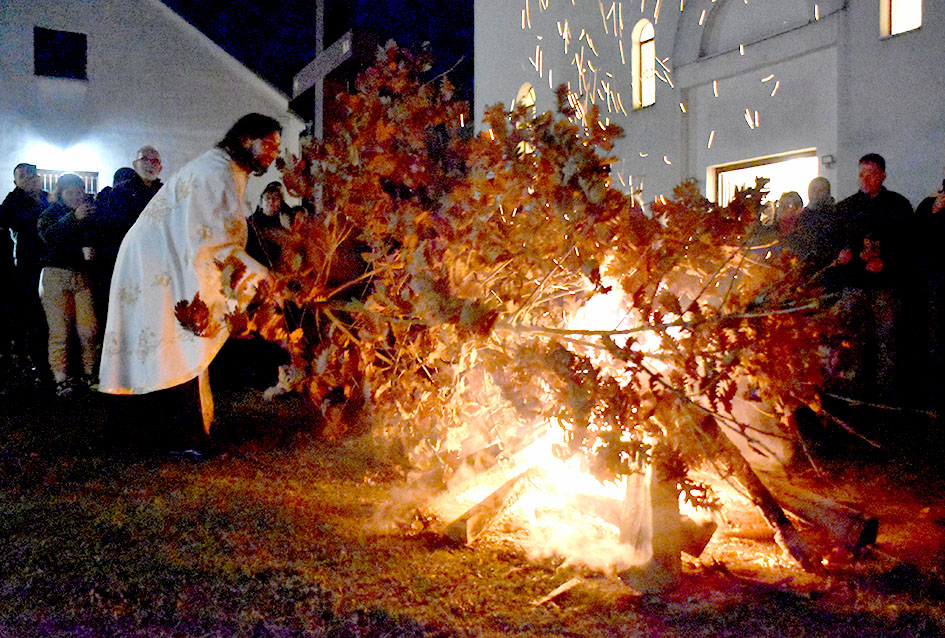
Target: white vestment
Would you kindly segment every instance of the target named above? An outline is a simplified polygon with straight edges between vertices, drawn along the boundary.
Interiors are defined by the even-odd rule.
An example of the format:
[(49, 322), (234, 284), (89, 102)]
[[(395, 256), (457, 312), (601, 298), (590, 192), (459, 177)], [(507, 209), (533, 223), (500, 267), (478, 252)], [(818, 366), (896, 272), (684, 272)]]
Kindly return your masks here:
[[(204, 372), (230, 333), (223, 317), (249, 301), (257, 284), (268, 275), (265, 268), (246, 254), (247, 228), (244, 195), (248, 175), (221, 149), (213, 149), (185, 165), (165, 183), (141, 214), (121, 243), (112, 279), (100, 370), (100, 391), (115, 394), (143, 394), (188, 382)], [(179, 322), (174, 310), (179, 302), (193, 302), (197, 294), (209, 311), (208, 328), (199, 335)], [(236, 283), (231, 280), (236, 259), (246, 267)]]

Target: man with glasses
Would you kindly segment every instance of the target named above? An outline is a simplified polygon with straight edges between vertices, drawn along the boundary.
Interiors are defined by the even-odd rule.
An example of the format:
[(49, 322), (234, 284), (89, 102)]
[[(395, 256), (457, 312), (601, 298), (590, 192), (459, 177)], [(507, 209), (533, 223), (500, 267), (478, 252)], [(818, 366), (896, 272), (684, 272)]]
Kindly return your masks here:
[(48, 204), (47, 194), (42, 188), (42, 180), (35, 165), (20, 162), (14, 169), (14, 188), (0, 205), (0, 228), (8, 229), (13, 242), (14, 280), (13, 293), (15, 309), (12, 319), (15, 344), (13, 353), (24, 358), (30, 369), (32, 379), (38, 386), (50, 378), (46, 353), (46, 322), (38, 292), (40, 268), (39, 262), (42, 246), (37, 231), (37, 223), (40, 215)]
[(163, 185), (159, 178), (162, 168), (159, 152), (152, 146), (148, 145), (139, 149), (132, 164), (134, 172), (128, 179), (115, 185), (104, 198), (97, 201), (94, 224), (98, 240), (95, 247), (94, 266), (94, 292), (96, 311), (102, 321), (106, 317), (110, 281), (121, 242), (145, 207)]

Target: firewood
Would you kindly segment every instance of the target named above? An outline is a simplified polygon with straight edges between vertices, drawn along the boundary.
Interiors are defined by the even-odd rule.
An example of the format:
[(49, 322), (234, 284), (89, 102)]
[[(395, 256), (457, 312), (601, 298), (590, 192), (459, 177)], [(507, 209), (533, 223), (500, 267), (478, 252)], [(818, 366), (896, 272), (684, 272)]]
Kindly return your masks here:
[(722, 478), (735, 482), (758, 509), (762, 516), (775, 533), (775, 542), (806, 570), (819, 572), (823, 569), (813, 547), (792, 523), (779, 503), (752, 468), (734, 443), (723, 433), (715, 419), (707, 415), (698, 422), (693, 430), (703, 447), (706, 458), (712, 462)]
[(484, 499), (478, 502), (459, 517), (447, 525), (443, 533), (447, 537), (457, 542), (470, 543), (477, 537), (492, 523), (508, 510), (523, 494), (526, 490), (533, 486), (533, 481), (541, 477), (543, 472), (539, 467), (533, 467), (515, 475), (506, 481), (497, 489)]

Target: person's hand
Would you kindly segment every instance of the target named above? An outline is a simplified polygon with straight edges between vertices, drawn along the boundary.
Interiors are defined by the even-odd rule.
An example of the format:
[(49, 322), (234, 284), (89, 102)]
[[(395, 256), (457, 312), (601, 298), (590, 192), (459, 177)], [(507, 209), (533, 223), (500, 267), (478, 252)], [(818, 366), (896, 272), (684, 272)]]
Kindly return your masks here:
[(944, 191), (939, 192), (937, 196), (932, 205), (931, 210), (932, 214), (936, 214), (945, 208), (945, 189)]
[(81, 220), (85, 218), (89, 215), (94, 211), (94, 206), (91, 202), (85, 201), (77, 207), (75, 211), (75, 215), (76, 219)]
[(849, 264), (852, 259), (853, 254), (851, 249), (845, 248), (840, 251), (835, 261), (836, 265), (844, 265)]

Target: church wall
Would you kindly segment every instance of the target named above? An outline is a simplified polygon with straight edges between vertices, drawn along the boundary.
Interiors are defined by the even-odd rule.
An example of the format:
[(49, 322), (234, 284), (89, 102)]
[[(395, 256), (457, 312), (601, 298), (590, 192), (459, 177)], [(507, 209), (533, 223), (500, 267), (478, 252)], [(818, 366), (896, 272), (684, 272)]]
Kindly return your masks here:
[[(678, 3), (663, 3), (656, 21), (654, 0), (638, 2), (602, 3), (605, 16), (612, 5), (623, 5), (623, 38), (605, 31), (599, 2), (476, 0), (476, 115), (480, 118), (485, 105), (503, 101), (508, 107), (524, 81), (535, 85), (539, 112), (555, 106), (548, 73), (553, 70), (553, 85), (568, 81), (577, 86), (573, 56), (583, 48), (598, 70), (598, 76), (620, 92), (627, 114), (610, 112), (611, 119), (625, 128), (627, 135), (613, 150), (622, 160), (614, 166), (616, 178), (634, 176), (634, 186), (644, 185), (643, 200), (650, 201), (690, 176), (705, 187), (706, 167), (814, 147), (821, 160), (833, 158), (835, 163), (820, 163), (820, 172), (832, 182), (838, 198), (856, 191), (857, 157), (869, 151), (882, 152), (890, 162), (888, 185), (916, 202), (940, 184), (945, 157), (942, 74), (932, 74), (945, 60), (944, 13), (927, 2), (920, 30), (884, 40), (879, 37), (879, 2), (790, 0), (687, 0), (681, 13)], [(666, 61), (672, 85), (657, 81), (657, 104), (637, 111), (630, 110), (630, 28), (643, 16), (655, 23), (657, 57)], [(572, 36), (567, 57), (559, 30), (567, 19)], [(599, 55), (591, 55), (587, 41), (578, 39), (583, 29), (591, 36)], [(746, 108), (753, 117), (758, 110), (758, 126), (751, 128), (745, 120)], [(540, 69), (534, 66), (537, 45), (541, 55)], [(530, 11), (524, 28), (522, 12), (527, 5)], [(617, 45), (623, 39), (624, 61)], [(615, 178), (617, 188), (627, 185)]]
[[(165, 177), (189, 160), (211, 147), (238, 117), (256, 110), (280, 119), (286, 127), (285, 139), (296, 140), (303, 123), (287, 113), (287, 98), (236, 61), (157, 0), (38, 0), (20, 3), (4, 3), (0, 25), (0, 71), (5, 89), (0, 95), (0, 123), (5, 133), (0, 144), (0, 171), (12, 189), (12, 169), (20, 160), (39, 164), (40, 168), (99, 171), (99, 188), (109, 184), (116, 168), (130, 165), (137, 148), (152, 143), (162, 155)], [(87, 81), (42, 77), (33, 74), (33, 26), (87, 34)], [(266, 182), (251, 179), (249, 195), (261, 191)]]
[(945, 21), (945, 11), (941, 2), (923, 2), (923, 24), (919, 29), (884, 39), (879, 38), (878, 2), (869, 2), (847, 11), (845, 39), (847, 46), (841, 59), (840, 91), (841, 95), (839, 133), (843, 154), (839, 158), (843, 166), (838, 192), (848, 195), (857, 189), (857, 158), (868, 152), (879, 152), (887, 161), (887, 187), (906, 195), (914, 206), (941, 186), (945, 161)]

